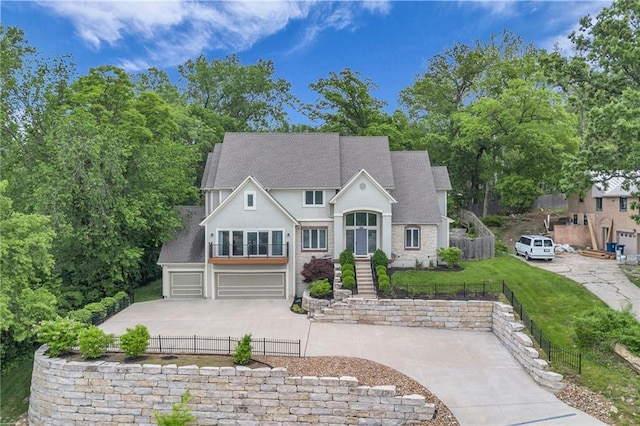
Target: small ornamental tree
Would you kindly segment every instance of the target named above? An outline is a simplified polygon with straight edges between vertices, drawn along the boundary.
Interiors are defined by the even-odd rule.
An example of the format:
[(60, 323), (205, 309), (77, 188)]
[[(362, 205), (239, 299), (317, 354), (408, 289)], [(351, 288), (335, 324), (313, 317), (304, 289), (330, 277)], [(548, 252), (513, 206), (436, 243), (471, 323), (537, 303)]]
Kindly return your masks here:
[(104, 331), (93, 325), (79, 332), (79, 346), (80, 352), (84, 358), (91, 359), (98, 358), (104, 354), (108, 345), (112, 343), (114, 339), (113, 334), (106, 334)]
[(49, 346), (49, 356), (56, 357), (68, 351), (73, 347), (78, 345), (78, 339), (80, 333), (87, 325), (68, 318), (58, 317), (57, 319), (45, 321), (40, 324), (37, 329), (37, 337), (38, 341)]
[(120, 337), (120, 347), (129, 357), (137, 357), (141, 355), (145, 352), (149, 345), (150, 334), (149, 333), (147, 327), (141, 324), (137, 324), (134, 328), (127, 328), (127, 332)]
[(252, 355), (251, 338), (251, 334), (245, 334), (240, 341), (236, 347), (233, 359), (235, 364), (242, 365), (246, 365), (250, 362)]
[(304, 264), (303, 269), (301, 273), (304, 278), (304, 282), (311, 282), (316, 281), (322, 279), (327, 279), (332, 281), (334, 276), (334, 268), (333, 261), (328, 259), (320, 259), (312, 257), (310, 261)]

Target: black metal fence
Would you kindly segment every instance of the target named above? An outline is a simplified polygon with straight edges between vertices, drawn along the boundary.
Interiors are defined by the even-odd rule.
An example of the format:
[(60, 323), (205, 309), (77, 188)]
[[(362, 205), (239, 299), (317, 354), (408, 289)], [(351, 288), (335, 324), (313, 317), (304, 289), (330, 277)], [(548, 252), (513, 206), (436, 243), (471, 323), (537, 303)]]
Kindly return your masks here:
[(111, 304), (106, 306), (105, 310), (98, 312), (93, 312), (89, 318), (89, 322), (93, 325), (98, 325), (104, 322), (111, 317), (129, 306), (134, 303), (134, 297), (133, 292), (129, 292), (126, 296), (121, 297)]
[(399, 286), (394, 284), (394, 290), (401, 289), (405, 293), (398, 296), (402, 297), (436, 299), (455, 299), (466, 300), (481, 299), (486, 300), (501, 293), (506, 297), (516, 313), (541, 349), (550, 363), (560, 363), (581, 373), (581, 353), (565, 349), (551, 342), (544, 334), (540, 328), (531, 318), (513, 292), (504, 281), (500, 282), (463, 283), (413, 283)]
[[(152, 336), (149, 340), (149, 346), (145, 353), (169, 353), (223, 355), (230, 355), (234, 353), (237, 345), (242, 339), (233, 337), (205, 336)], [(253, 355), (278, 356), (292, 356), (301, 357), (301, 341), (299, 340), (252, 338), (251, 343)], [(121, 351), (119, 339), (119, 336), (115, 336), (113, 343), (107, 349), (108, 351), (115, 352)]]
[(434, 299), (440, 298), (469, 300), (474, 299), (486, 299), (490, 296), (497, 296), (502, 290), (503, 282), (490, 282), (487, 281), (478, 283), (469, 283), (465, 282), (459, 283), (412, 283), (398, 286), (394, 284), (394, 289), (398, 289), (403, 290), (407, 297), (416, 297)]
[(529, 316), (511, 289), (503, 281), (503, 287), (502, 292), (513, 307), (515, 313), (519, 316), (521, 320), (541, 349), (545, 352), (549, 363), (558, 362), (576, 370), (581, 374), (581, 353), (571, 351), (563, 348), (553, 343), (546, 337), (542, 331)]

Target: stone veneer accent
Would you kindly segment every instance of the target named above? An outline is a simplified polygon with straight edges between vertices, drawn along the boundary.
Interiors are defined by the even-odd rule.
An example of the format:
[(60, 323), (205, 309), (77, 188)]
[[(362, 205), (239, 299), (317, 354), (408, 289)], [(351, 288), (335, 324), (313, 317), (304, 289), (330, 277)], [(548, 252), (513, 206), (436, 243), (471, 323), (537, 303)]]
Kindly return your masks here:
[(471, 300), (467, 301), (451, 300), (387, 299), (370, 299), (348, 298), (339, 302), (330, 303), (327, 308), (326, 303), (318, 304), (306, 294), (304, 298), (310, 299), (306, 304), (311, 320), (319, 322), (383, 325), (478, 331), (492, 331), (514, 357), (537, 383), (555, 392), (564, 389), (566, 385), (561, 374), (550, 371), (548, 362), (540, 358), (531, 338), (522, 331), (526, 328), (522, 322), (515, 319), (512, 306), (500, 302)]
[(197, 418), (198, 425), (261, 424), (275, 424), (316, 423), (328, 425), (397, 425), (415, 423), (432, 419), (435, 412), (434, 404), (426, 403), (424, 397), (419, 395), (396, 396), (396, 386), (361, 386), (355, 377), (289, 377), (286, 368), (208, 367), (144, 364), (125, 364), (101, 361), (87, 362), (73, 362), (45, 356), (46, 346), (41, 346), (35, 354), (29, 411), (29, 424), (33, 426), (80, 425), (92, 424), (109, 425), (155, 425), (154, 412), (171, 412), (172, 404), (180, 402), (182, 394), (188, 389), (192, 397), (187, 406)]

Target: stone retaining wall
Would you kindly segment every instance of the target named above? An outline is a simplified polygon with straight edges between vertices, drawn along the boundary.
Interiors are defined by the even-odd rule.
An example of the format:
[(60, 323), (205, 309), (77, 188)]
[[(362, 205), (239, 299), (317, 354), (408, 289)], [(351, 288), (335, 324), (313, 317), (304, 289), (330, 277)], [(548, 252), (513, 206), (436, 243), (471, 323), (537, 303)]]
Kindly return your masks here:
[(114, 363), (101, 361), (89, 362), (68, 362), (63, 359), (46, 357), (47, 346), (42, 346), (35, 355), (29, 411), (29, 424), (33, 426), (80, 425), (92, 424), (109, 425), (155, 425), (154, 412), (170, 413), (174, 403), (179, 403), (184, 392), (188, 389), (192, 397), (187, 406), (197, 418), (198, 425), (319, 423), (329, 425), (357, 424), (362, 425), (396, 425), (426, 421), (433, 418), (436, 408), (419, 395), (396, 396), (395, 386), (360, 386), (355, 377), (289, 377), (285, 368), (209, 367)]
[[(328, 307), (306, 302), (309, 308), (309, 315), (314, 321), (338, 323), (384, 325), (479, 331), (492, 331), (515, 358), (537, 383), (555, 392), (564, 389), (563, 376), (549, 370), (548, 362), (539, 358), (539, 353), (533, 346), (533, 341), (524, 331), (525, 327), (523, 323), (515, 319), (512, 306), (498, 302), (473, 300), (465, 301), (457, 301), (406, 299), (366, 299), (350, 298), (339, 302), (334, 302)], [(320, 308), (314, 310), (313, 306)]]
[[(339, 302), (335, 302), (329, 307), (323, 307), (319, 310), (310, 310), (310, 315), (316, 322), (326, 322), (356, 324), (388, 325), (399, 326), (436, 328), (462, 330), (491, 331), (492, 325), (493, 302), (489, 301), (430, 300), (410, 299), (371, 299), (349, 298)], [(309, 307), (314, 304), (308, 303)]]
[(539, 358), (539, 353), (533, 346), (533, 342), (531, 338), (522, 331), (526, 328), (523, 323), (515, 319), (512, 306), (494, 301), (493, 320), (493, 332), (514, 357), (537, 383), (555, 392), (565, 388), (566, 384), (562, 382), (563, 375), (550, 371), (548, 362)]

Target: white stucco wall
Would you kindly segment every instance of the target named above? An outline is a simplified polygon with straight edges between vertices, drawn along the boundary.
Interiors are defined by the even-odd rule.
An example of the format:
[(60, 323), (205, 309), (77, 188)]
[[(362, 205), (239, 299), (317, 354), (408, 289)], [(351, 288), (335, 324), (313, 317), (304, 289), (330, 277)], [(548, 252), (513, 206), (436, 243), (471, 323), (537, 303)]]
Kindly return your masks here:
[[(304, 278), (301, 273), (305, 263), (309, 262), (312, 257), (321, 258), (328, 257), (332, 258), (337, 255), (334, 250), (334, 227), (332, 221), (326, 220), (328, 221), (300, 221), (300, 227), (296, 228), (295, 242), (296, 250), (295, 254), (296, 262), (296, 272), (295, 276), (296, 286), (296, 295), (301, 296), (305, 289), (308, 288), (308, 283), (303, 282)], [(314, 251), (302, 250), (302, 228), (315, 228), (313, 227), (323, 228), (327, 228), (327, 251)]]
[[(392, 240), (392, 266), (397, 267), (414, 267), (416, 262), (422, 262), (422, 266), (426, 268), (432, 260), (435, 266), (437, 259), (438, 225), (403, 225), (393, 225)], [(416, 250), (405, 249), (405, 231), (406, 227), (420, 227), (420, 249)]]
[(380, 188), (365, 174), (361, 174), (347, 187), (340, 192), (334, 203), (334, 243), (336, 255), (340, 253), (345, 248), (344, 239), (344, 214), (357, 211), (365, 211), (378, 213), (379, 224), (378, 225), (378, 247), (389, 254), (392, 248), (391, 227), (391, 212), (392, 202), (389, 195), (385, 190)]

